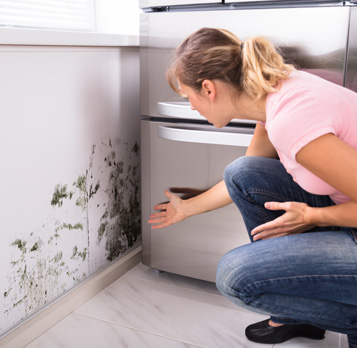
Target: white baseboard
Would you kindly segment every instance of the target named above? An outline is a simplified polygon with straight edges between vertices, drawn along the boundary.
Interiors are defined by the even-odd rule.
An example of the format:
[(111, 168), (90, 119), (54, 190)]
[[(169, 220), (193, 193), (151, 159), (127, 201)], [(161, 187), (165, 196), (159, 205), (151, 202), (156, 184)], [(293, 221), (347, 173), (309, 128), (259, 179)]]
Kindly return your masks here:
[(111, 264), (105, 269), (94, 275), (49, 305), (44, 308), (0, 338), (0, 348), (17, 348), (24, 347), (30, 343), (68, 315), (108, 286), (136, 265), (141, 261), (141, 255), (142, 247), (140, 246), (128, 254)]

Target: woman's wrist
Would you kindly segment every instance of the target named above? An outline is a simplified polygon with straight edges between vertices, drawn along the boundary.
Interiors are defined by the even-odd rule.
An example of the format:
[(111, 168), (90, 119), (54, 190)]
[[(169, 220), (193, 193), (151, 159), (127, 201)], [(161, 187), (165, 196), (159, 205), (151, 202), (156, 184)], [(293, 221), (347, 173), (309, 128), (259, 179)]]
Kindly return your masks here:
[(329, 209), (328, 207), (312, 207), (308, 206), (306, 210), (306, 216), (305, 214), (306, 219), (305, 221), (309, 224), (314, 225), (320, 227), (329, 226), (333, 224), (333, 222), (327, 220), (328, 215), (326, 209), (330, 210)]
[(307, 205), (305, 209), (304, 216), (305, 223), (308, 225), (321, 226), (320, 213), (320, 209), (322, 208), (311, 207)]
[(195, 207), (194, 198), (190, 198), (181, 201), (181, 211), (183, 215), (184, 213), (185, 218), (188, 218), (194, 215), (198, 214), (198, 212), (195, 212)]

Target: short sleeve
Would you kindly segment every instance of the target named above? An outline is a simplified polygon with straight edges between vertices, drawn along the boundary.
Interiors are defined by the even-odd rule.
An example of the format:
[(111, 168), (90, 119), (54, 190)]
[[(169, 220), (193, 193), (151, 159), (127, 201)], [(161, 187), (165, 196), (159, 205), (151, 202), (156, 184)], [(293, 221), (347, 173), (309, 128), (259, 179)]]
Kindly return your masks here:
[(322, 102), (321, 97), (317, 98), (312, 94), (307, 93), (298, 95), (295, 93), (290, 97), (285, 95), (284, 103), (275, 108), (275, 112), (273, 116), (267, 124), (268, 131), (271, 142), (275, 146), (279, 153), (283, 153), (289, 160), (295, 161), (296, 154), (305, 146), (310, 142), (321, 136), (329, 133), (336, 134), (336, 127), (338, 127), (338, 112), (333, 104), (327, 101)]
[(315, 129), (306, 130), (306, 133), (302, 136), (301, 137), (296, 139), (291, 145), (288, 151), (288, 155), (290, 159), (295, 159), (296, 154), (305, 146), (314, 140), (326, 134), (332, 133), (333, 134), (337, 134), (332, 126), (326, 125), (326, 126)]

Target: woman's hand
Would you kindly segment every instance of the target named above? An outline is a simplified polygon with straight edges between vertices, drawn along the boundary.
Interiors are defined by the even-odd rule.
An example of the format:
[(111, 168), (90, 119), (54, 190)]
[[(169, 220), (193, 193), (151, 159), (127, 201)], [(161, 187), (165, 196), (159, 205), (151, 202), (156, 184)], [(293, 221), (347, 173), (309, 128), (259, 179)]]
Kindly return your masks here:
[(184, 201), (180, 197), (175, 194), (165, 190), (165, 195), (170, 201), (167, 203), (159, 204), (154, 207), (154, 210), (159, 210), (161, 211), (150, 215), (150, 220), (149, 218), (148, 223), (153, 224), (157, 225), (152, 225), (152, 229), (157, 229), (169, 226), (169, 225), (180, 222), (184, 220), (189, 216), (184, 210)]
[(305, 203), (293, 202), (286, 202), (282, 203), (274, 202), (265, 202), (265, 208), (271, 210), (285, 210), (286, 212), (281, 216), (267, 223), (261, 225), (253, 229), (251, 232), (254, 241), (262, 239), (266, 239), (304, 232), (314, 227), (315, 226), (307, 222), (307, 211), (312, 208)]
[[(159, 204), (154, 207), (155, 210), (161, 210), (158, 213), (151, 214), (148, 223), (153, 224), (152, 229), (156, 229), (166, 227), (172, 224), (180, 222), (191, 216), (214, 210), (225, 206), (232, 203), (232, 202), (223, 179), (222, 181), (215, 185), (207, 191), (197, 190), (198, 189), (175, 188), (176, 192), (185, 193), (190, 193), (190, 199), (182, 199), (175, 194), (166, 190), (165, 194), (170, 201), (167, 203)], [(192, 198), (192, 193), (194, 194)]]

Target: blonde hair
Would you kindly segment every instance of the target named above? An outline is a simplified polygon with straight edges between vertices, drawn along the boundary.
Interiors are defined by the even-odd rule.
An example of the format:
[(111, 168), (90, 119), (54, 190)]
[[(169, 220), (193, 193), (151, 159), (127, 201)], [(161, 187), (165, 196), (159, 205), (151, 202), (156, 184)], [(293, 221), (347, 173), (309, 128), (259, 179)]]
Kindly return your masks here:
[(277, 90), (280, 82), (288, 78), (291, 71), (296, 69), (291, 65), (286, 64), (282, 56), (270, 41), (262, 37), (253, 37), (248, 39), (243, 43), (239, 38), (229, 31), (224, 29), (202, 28), (188, 37), (176, 50), (174, 60), (167, 72), (167, 80), (172, 89), (180, 93), (177, 83), (177, 79), (183, 84), (190, 87), (198, 92), (200, 91), (204, 80), (221, 80), (235, 87), (238, 92), (245, 92), (254, 100), (259, 100), (269, 93)]

